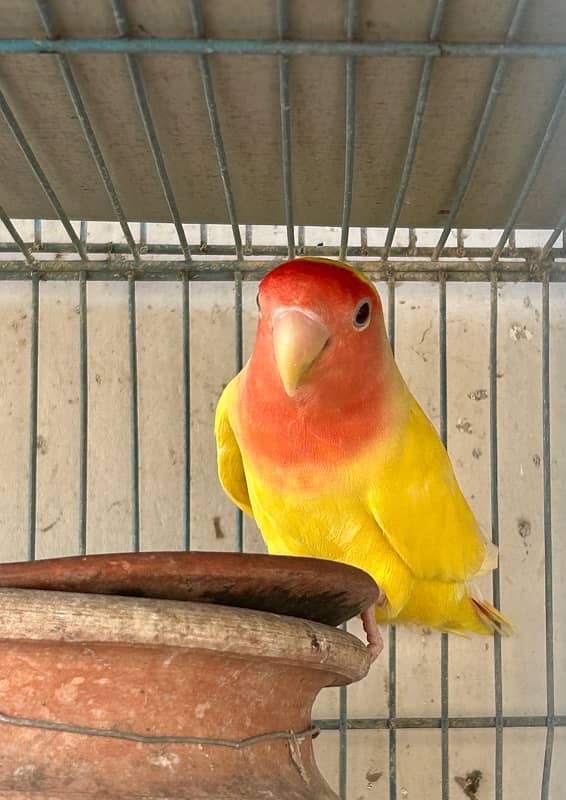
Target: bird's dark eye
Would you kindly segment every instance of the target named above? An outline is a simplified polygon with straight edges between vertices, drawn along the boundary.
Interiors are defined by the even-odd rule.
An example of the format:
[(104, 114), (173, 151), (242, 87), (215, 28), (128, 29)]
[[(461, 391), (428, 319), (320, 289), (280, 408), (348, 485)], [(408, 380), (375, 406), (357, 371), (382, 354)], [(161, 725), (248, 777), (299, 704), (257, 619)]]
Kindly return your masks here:
[(369, 301), (363, 300), (357, 306), (353, 316), (353, 327), (358, 330), (363, 330), (369, 323), (371, 311), (371, 307)]

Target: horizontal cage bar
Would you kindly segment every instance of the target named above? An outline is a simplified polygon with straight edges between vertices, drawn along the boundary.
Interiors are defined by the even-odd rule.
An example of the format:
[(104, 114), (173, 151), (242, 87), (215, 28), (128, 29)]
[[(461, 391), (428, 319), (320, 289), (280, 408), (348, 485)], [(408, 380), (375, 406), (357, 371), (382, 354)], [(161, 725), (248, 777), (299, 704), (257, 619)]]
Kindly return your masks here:
[(353, 56), (399, 58), (449, 57), (454, 58), (566, 58), (566, 44), (541, 43), (442, 42), (386, 41), (344, 41), (296, 40), (156, 38), (62, 38), (57, 40), (20, 38), (0, 38), (0, 53), (9, 54), (94, 53), (189, 53), (204, 55), (218, 53), (232, 55), (290, 55)]

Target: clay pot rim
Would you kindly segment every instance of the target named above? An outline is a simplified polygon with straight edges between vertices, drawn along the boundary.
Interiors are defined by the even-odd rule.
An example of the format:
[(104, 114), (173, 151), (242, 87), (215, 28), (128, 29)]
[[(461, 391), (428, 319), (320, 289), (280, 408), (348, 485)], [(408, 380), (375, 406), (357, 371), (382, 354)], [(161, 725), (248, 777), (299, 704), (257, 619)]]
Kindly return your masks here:
[(46, 642), (93, 643), (170, 647), (182, 650), (215, 653), (238, 657), (275, 659), (288, 665), (302, 666), (328, 673), (329, 683), (340, 684), (358, 681), (366, 675), (370, 664), (367, 649), (358, 638), (346, 632), (312, 621), (265, 612), (203, 603), (40, 590), (0, 588), (0, 640), (29, 640)]

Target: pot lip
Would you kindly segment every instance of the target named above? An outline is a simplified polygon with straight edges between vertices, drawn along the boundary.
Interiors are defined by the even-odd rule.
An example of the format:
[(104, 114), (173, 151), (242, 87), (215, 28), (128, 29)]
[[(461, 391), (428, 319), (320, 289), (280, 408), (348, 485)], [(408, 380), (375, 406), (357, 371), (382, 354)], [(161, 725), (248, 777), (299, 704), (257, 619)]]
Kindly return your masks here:
[(327, 674), (329, 683), (344, 684), (358, 681), (367, 674), (370, 663), (366, 647), (358, 638), (347, 632), (308, 620), (265, 612), (203, 603), (41, 590), (0, 588), (0, 641), (28, 640), (46, 642), (97, 643), (176, 648), (185, 651), (217, 653), (238, 657), (277, 660), (287, 665), (314, 669)]

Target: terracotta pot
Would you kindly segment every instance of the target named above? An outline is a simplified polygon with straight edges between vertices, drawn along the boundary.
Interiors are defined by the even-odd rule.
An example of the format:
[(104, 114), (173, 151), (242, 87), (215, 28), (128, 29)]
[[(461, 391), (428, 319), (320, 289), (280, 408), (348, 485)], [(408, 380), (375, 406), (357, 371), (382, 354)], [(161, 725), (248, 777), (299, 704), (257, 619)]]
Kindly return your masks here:
[(320, 559), (243, 553), (162, 551), (152, 552), (99, 554), (0, 564), (0, 587), (23, 588), (119, 595), (175, 600), (189, 600), (272, 612), (305, 618), (335, 626), (355, 616), (378, 599), (378, 590), (373, 578), (363, 571), (348, 565)]
[(365, 645), (349, 634), (315, 622), (263, 612), (199, 603), (41, 590), (0, 588), (0, 796), (16, 800), (41, 797), (45, 800), (185, 798), (192, 800), (237, 800), (267, 798), (274, 800), (329, 800), (336, 797), (320, 775), (312, 755), (311, 706), (321, 687), (357, 681), (366, 674), (369, 664)]

